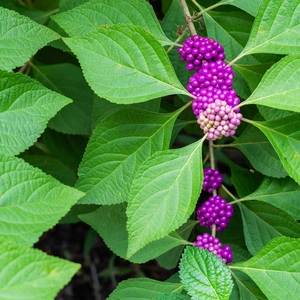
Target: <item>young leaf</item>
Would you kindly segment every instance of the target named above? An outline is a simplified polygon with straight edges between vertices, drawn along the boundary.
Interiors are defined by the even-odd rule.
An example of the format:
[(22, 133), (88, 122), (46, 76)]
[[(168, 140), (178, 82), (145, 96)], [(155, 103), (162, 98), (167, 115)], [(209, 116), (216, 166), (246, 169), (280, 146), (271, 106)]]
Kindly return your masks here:
[(281, 162), (285, 169), (292, 178), (300, 185), (300, 131), (294, 130), (300, 127), (300, 114), (296, 114), (287, 117), (272, 121), (260, 122), (247, 120), (252, 124), (261, 130), (266, 136), (279, 156)]
[(34, 249), (24, 246), (17, 245), (2, 237), (0, 239), (0, 299), (37, 300), (49, 300), (54, 299), (58, 291), (64, 287), (80, 267), (80, 265), (58, 258), (49, 256), (39, 250)]
[(144, 278), (139, 278), (135, 279), (130, 279), (122, 281), (110, 295), (106, 300), (133, 300), (150, 299), (154, 299), (154, 298), (167, 293), (172, 293), (179, 294), (183, 288), (180, 283), (173, 283), (157, 281), (152, 279)]
[(126, 257), (130, 257), (136, 252), (152, 241), (162, 238), (172, 231), (175, 230), (185, 222), (194, 210), (201, 190), (201, 186), (203, 178), (202, 165), (202, 148), (203, 138), (202, 140), (180, 149), (157, 152), (142, 164), (135, 176), (130, 193), (129, 201), (127, 209), (127, 213), (128, 221), (127, 226), (129, 237), (128, 253)]
[(231, 145), (236, 148), (243, 152), (243, 154), (247, 157), (254, 169), (267, 176), (279, 178), (286, 177), (287, 173), (284, 168), (277, 154), (272, 146), (265, 136), (256, 128), (252, 126), (248, 126), (244, 131)]
[(299, 259), (300, 253), (300, 239), (296, 239), (285, 237), (278, 237), (271, 241), (252, 258), (245, 262), (230, 266), (230, 268), (240, 270), (250, 276), (266, 296), (269, 299), (275, 300), (290, 299), (298, 299), (300, 292), (300, 263)]
[[(298, 112), (300, 112), (300, 105), (298, 100), (298, 96), (300, 91), (300, 84), (299, 80), (300, 74), (300, 55), (289, 55), (284, 58), (277, 63), (271, 68), (267, 71), (262, 80), (256, 89), (246, 101), (242, 102), (241, 106), (249, 104), (257, 104), (275, 108), (279, 108), (283, 110), (288, 110)], [(288, 80), (284, 80), (284, 78), (288, 78)]]
[(279, 236), (287, 236), (296, 238), (300, 238), (300, 224), (287, 213), (276, 207), (268, 203), (257, 201), (247, 201), (239, 204), (242, 215), (245, 238), (248, 250), (253, 255), (269, 242), (272, 239)]
[[(94, 228), (103, 239), (106, 244), (114, 253), (123, 258), (126, 258), (126, 254), (128, 245), (128, 234), (126, 230), (126, 203), (110, 206), (105, 205), (93, 212), (79, 216), (79, 218)], [(153, 259), (171, 249), (178, 246), (187, 244), (188, 242), (181, 237), (178, 233), (173, 232), (159, 240), (152, 242), (132, 256), (129, 260), (135, 263), (144, 263), (152, 259)]]
[(1, 103), (0, 112), (0, 153), (15, 155), (23, 151), (33, 144), (44, 130), (48, 121), (63, 107), (67, 104), (71, 102), (71, 100), (57, 93), (50, 91), (41, 84), (27, 76), (17, 73), (11, 73), (0, 70), (0, 99)]
[(261, 185), (260, 185), (256, 191), (247, 196), (242, 199), (245, 200), (257, 200), (266, 202), (271, 204), (285, 211), (292, 216), (297, 220), (300, 220), (300, 209), (299, 205), (300, 193), (300, 188), (298, 184), (293, 180), (288, 177), (283, 179), (265, 178)]
[(154, 152), (168, 148), (173, 125), (179, 112), (168, 114), (161, 114), (128, 108), (119, 111), (109, 116), (100, 122), (94, 131), (86, 149), (84, 156), (79, 168), (78, 173), (79, 178), (76, 187), (86, 193), (86, 197), (80, 200), (80, 203), (91, 204), (115, 204), (127, 201), (130, 189), (134, 175), (141, 163), (151, 156)]
[(240, 298), (238, 299), (257, 300), (263, 300), (267, 299), (265, 296), (253, 281), (244, 273), (240, 271), (233, 269), (232, 272), (232, 276), (238, 286), (240, 294)]
[(9, 71), (26, 63), (37, 51), (48, 43), (61, 37), (58, 34), (44, 26), (40, 25), (26, 17), (6, 8), (0, 7), (0, 24), (1, 22), (0, 31), (0, 69)]
[(300, 44), (299, 40), (297, 37), (300, 33), (300, 21), (299, 17), (300, 11), (300, 7), (298, 1), (282, 0), (262, 0), (252, 28), (250, 36), (246, 46), (238, 57), (239, 58), (252, 53), (266, 53), (287, 54), (298, 53)]
[(60, 63), (62, 64), (44, 65), (33, 65), (33, 70), (35, 79), (39, 80), (42, 84), (48, 88), (66, 96), (72, 99), (74, 102), (64, 108), (49, 122), (48, 126), (60, 132), (68, 134), (78, 134), (89, 135), (91, 131), (91, 117), (94, 94), (86, 82), (79, 67), (68, 63)]
[(182, 257), (179, 268), (180, 268), (179, 274), (180, 274), (181, 281), (188, 293), (193, 299), (214, 300), (212, 299), (225, 300), (229, 299), (233, 285), (230, 272), (227, 266), (223, 263), (221, 259), (214, 254), (204, 249), (189, 246), (186, 249)]
[(172, 94), (189, 94), (178, 80), (173, 68), (164, 49), (154, 37), (148, 32), (140, 27), (128, 24), (119, 25), (101, 26), (82, 37), (66, 38), (62, 38), (65, 42), (79, 59), (85, 78), (97, 95), (115, 103), (126, 104), (141, 102), (152, 99)]
[(152, 7), (150, 4), (144, 1), (136, 0), (91, 0), (84, 4), (62, 13), (50, 17), (56, 22), (71, 36), (81, 36), (86, 34), (95, 29), (101, 25), (128, 24), (138, 25), (148, 31), (164, 44), (172, 43), (164, 34), (156, 17)]
[(0, 162), (0, 218), (1, 222), (0, 235), (8, 238), (19, 244), (30, 246), (35, 243), (43, 232), (53, 227), (59, 220), (63, 216), (67, 213), (71, 206), (75, 204), (84, 194), (76, 189), (63, 185), (50, 176), (24, 162), (22, 159), (5, 155), (2, 155)]

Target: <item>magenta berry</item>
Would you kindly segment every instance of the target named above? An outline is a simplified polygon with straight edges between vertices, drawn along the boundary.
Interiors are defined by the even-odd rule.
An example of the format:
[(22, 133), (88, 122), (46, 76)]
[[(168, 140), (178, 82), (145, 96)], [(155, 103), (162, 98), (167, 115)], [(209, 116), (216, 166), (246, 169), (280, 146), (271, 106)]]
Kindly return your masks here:
[(205, 135), (207, 132), (207, 140), (215, 140), (220, 139), (224, 136), (227, 137), (234, 134), (242, 119), (242, 115), (233, 111), (232, 107), (228, 105), (225, 101), (217, 100), (213, 103), (209, 103), (204, 111), (199, 113), (199, 117), (197, 121)]
[(204, 179), (202, 187), (204, 191), (211, 193), (213, 192), (213, 189), (217, 189), (217, 188), (221, 187), (222, 183), (222, 176), (218, 170), (213, 170), (209, 168), (205, 168), (207, 169), (204, 169)]
[(187, 66), (186, 66), (188, 70), (199, 70), (201, 64), (203, 60), (210, 62), (210, 61), (223, 60), (225, 59), (224, 48), (218, 42), (211, 38), (203, 37), (195, 35), (186, 39), (183, 44), (182, 48), (177, 49), (180, 55), (180, 59), (187, 62)]
[(222, 244), (219, 239), (212, 236), (206, 233), (202, 234), (204, 235), (199, 235), (196, 237), (196, 241), (193, 242), (196, 247), (205, 249), (221, 258), (224, 263), (231, 263), (232, 261), (232, 251), (230, 247), (231, 246), (224, 246), (222, 249)]
[(217, 195), (218, 196), (212, 196), (206, 201), (197, 209), (197, 218), (200, 222), (200, 225), (211, 229), (214, 223), (217, 231), (222, 232), (229, 222), (231, 217), (233, 214), (234, 210), (231, 204), (227, 204), (226, 200)]

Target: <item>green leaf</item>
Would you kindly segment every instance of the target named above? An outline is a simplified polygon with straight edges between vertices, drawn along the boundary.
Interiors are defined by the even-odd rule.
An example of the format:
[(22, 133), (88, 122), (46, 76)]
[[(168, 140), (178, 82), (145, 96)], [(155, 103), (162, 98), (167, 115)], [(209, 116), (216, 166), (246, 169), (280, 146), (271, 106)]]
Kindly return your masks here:
[(268, 121), (270, 120), (274, 120), (279, 119), (284, 117), (289, 116), (293, 114), (297, 114), (294, 112), (292, 112), (285, 110), (276, 109), (265, 106), (257, 105), (259, 112), (264, 119)]
[(39, 250), (34, 249), (24, 246), (17, 245), (8, 240), (1, 237), (0, 240), (0, 299), (3, 300), (14, 299), (23, 300), (49, 300), (54, 299), (58, 291), (64, 287), (78, 270), (80, 265), (58, 258), (49, 256)]
[(230, 0), (232, 1), (225, 0), (220, 1), (226, 3), (227, 3), (230, 5), (232, 5), (237, 7), (243, 10), (251, 15), (255, 17), (258, 11), (261, 0), (252, 0), (251, 2), (247, 0)]
[(269, 242), (272, 239), (279, 236), (286, 236), (298, 238), (300, 237), (300, 224), (292, 217), (284, 211), (268, 203), (259, 201), (248, 201), (246, 202), (239, 203), (242, 215), (245, 238), (248, 250), (253, 255)]
[(172, 43), (164, 34), (156, 17), (152, 7), (150, 4), (144, 1), (136, 0), (92, 0), (65, 12), (50, 17), (56, 22), (71, 36), (82, 36), (102, 25), (125, 24), (131, 24), (140, 26), (149, 32), (164, 44)]
[(300, 7), (298, 1), (282, 0), (262, 0), (252, 28), (250, 36), (246, 46), (237, 58), (238, 59), (252, 53), (266, 53), (287, 54), (298, 53), (300, 44), (299, 40), (300, 30), (300, 20), (298, 16), (300, 15)]
[(62, 107), (71, 102), (71, 100), (57, 93), (50, 91), (41, 84), (27, 76), (17, 73), (11, 73), (0, 70), (0, 99), (1, 103), (0, 112), (0, 153), (15, 155), (23, 151), (33, 144), (45, 129), (47, 123)]
[(133, 300), (154, 299), (154, 298), (167, 293), (180, 293), (183, 287), (180, 283), (176, 283), (162, 282), (151, 279), (145, 278), (139, 278), (135, 279), (130, 279), (123, 281), (119, 283), (115, 290), (111, 293), (107, 300)]
[(300, 131), (294, 130), (300, 128), (300, 114), (293, 115), (276, 120), (272, 121), (260, 122), (246, 120), (261, 130), (266, 136), (270, 142), (277, 153), (282, 164), (289, 175), (291, 177), (300, 185)]
[[(128, 234), (126, 230), (126, 203), (110, 206), (102, 206), (94, 212), (78, 216), (79, 218), (96, 230), (103, 239), (105, 243), (114, 253), (123, 258), (126, 258), (128, 243)], [(152, 259), (153, 259), (171, 249), (178, 246), (187, 244), (188, 242), (181, 237), (178, 233), (173, 232), (159, 240), (152, 242), (132, 256), (129, 260), (135, 263), (144, 263)]]
[(79, 201), (80, 203), (91, 204), (115, 204), (127, 201), (129, 194), (133, 178), (140, 165), (155, 152), (160, 150), (167, 149), (169, 145), (172, 128), (179, 111), (171, 114), (160, 114), (129, 108), (118, 111), (100, 122), (95, 129), (86, 149), (84, 156), (79, 168), (78, 173), (79, 178), (76, 187), (86, 193), (86, 197)]
[(252, 278), (268, 299), (276, 300), (289, 299), (298, 299), (300, 292), (300, 263), (299, 259), (300, 253), (300, 239), (296, 239), (285, 237), (280, 237), (272, 240), (252, 258), (248, 261), (231, 266), (230, 268), (240, 270), (247, 274)]
[(152, 99), (172, 94), (189, 94), (179, 82), (172, 66), (164, 49), (154, 37), (149, 32), (139, 27), (128, 24), (99, 27), (86, 35), (81, 37), (67, 38), (62, 38), (65, 42), (72, 50), (79, 60), (86, 80), (97, 95), (115, 103), (126, 104), (141, 102)]
[(63, 12), (74, 8), (87, 2), (91, 0), (75, 0), (71, 1), (67, 0), (60, 0), (59, 3), (59, 12)]
[[(266, 106), (274, 108), (278, 108), (291, 111), (300, 112), (300, 105), (297, 97), (298, 97), (300, 90), (300, 84), (299, 80), (300, 74), (300, 55), (289, 55), (281, 60), (275, 65), (267, 71), (262, 80), (256, 89), (246, 101), (242, 102), (240, 106), (251, 104), (257, 104)], [(288, 80), (283, 80), (284, 78), (288, 78)]]
[(179, 274), (180, 274), (181, 281), (188, 293), (193, 299), (214, 300), (212, 299), (224, 300), (229, 299), (233, 285), (230, 273), (228, 268), (219, 257), (205, 249), (188, 246), (186, 249), (182, 257), (179, 268), (180, 268)]
[(240, 298), (238, 299), (257, 300), (262, 300), (267, 299), (265, 296), (253, 281), (244, 273), (240, 271), (233, 269), (232, 271), (232, 275), (236, 282), (238, 286), (240, 294)]
[(287, 178), (281, 179), (265, 178), (261, 185), (260, 185), (256, 191), (247, 196), (242, 198), (244, 200), (257, 200), (266, 202), (271, 204), (285, 211), (292, 216), (297, 220), (300, 220), (300, 209), (299, 204), (300, 192), (300, 188), (298, 184), (293, 180), (288, 177)]
[(1, 24), (0, 29), (0, 69), (9, 71), (26, 63), (37, 51), (48, 43), (61, 37), (58, 34), (44, 26), (40, 25), (26, 17), (6, 8), (0, 7), (0, 20)]
[[(232, 251), (234, 262), (240, 262), (245, 261), (252, 257), (252, 256), (247, 249), (246, 251), (246, 249), (234, 244), (230, 244), (229, 246), (230, 246)], [(222, 240), (223, 245), (224, 245), (223, 238), (221, 238)], [(227, 242), (226, 244), (227, 245)]]
[(130, 193), (129, 201), (126, 214), (128, 218), (127, 228), (129, 236), (128, 252), (127, 257), (131, 257), (135, 253), (149, 243), (163, 237), (180, 226), (185, 223), (194, 210), (200, 193), (203, 178), (202, 165), (202, 150), (203, 138), (202, 140), (180, 149), (162, 151), (157, 152), (142, 164), (135, 176)]
[(63, 185), (50, 176), (45, 174), (40, 170), (31, 166), (20, 159), (2, 154), (0, 162), (0, 219), (1, 221), (0, 236), (6, 237), (17, 243), (30, 246), (35, 243), (43, 232), (53, 227), (59, 220), (63, 216), (69, 211), (70, 207), (76, 203), (84, 194), (76, 189)]
[(252, 126), (248, 126), (244, 131), (231, 145), (231, 146), (236, 148), (243, 152), (243, 153), (247, 158), (250, 162), (254, 169), (267, 176), (279, 178), (286, 177), (287, 174), (277, 154), (272, 146), (265, 136), (256, 128)]
[(187, 300), (191, 299), (188, 295), (184, 295), (178, 294), (180, 295), (174, 294), (166, 294), (162, 295), (158, 297), (154, 298), (154, 300)]
[(66, 96), (72, 99), (74, 102), (64, 108), (52, 119), (50, 121), (48, 126), (57, 131), (68, 134), (80, 134), (89, 135), (91, 130), (91, 117), (93, 101), (93, 96), (94, 94), (86, 82), (79, 67), (68, 63), (61, 63), (63, 64), (43, 65), (33, 65), (34, 77), (38, 80), (45, 86), (50, 89)]

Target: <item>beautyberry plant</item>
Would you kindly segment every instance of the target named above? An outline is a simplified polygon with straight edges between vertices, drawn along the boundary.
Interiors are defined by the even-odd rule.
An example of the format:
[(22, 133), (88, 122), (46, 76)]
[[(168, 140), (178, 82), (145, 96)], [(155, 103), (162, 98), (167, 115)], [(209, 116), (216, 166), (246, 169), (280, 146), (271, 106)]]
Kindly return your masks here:
[[(297, 0), (204, 0), (80, 0), (74, 1), (0, 0), (0, 252), (0, 299), (58, 299), (66, 293), (75, 299), (82, 299), (82, 290), (75, 283), (87, 281), (94, 299), (247, 299), (299, 299), (300, 211), (300, 103), (298, 99), (300, 88), (300, 6)], [(59, 251), (53, 251), (47, 237), (51, 228), (63, 232), (65, 223), (90, 228), (83, 244), (73, 248), (85, 250), (78, 256), (65, 250), (63, 240)], [(102, 238), (105, 255), (94, 259), (93, 240)], [(168, 272), (157, 271), (160, 277), (143, 270), (145, 262)], [(115, 257), (123, 260), (126, 270), (114, 265)], [(78, 242), (76, 231), (67, 236)], [(104, 280), (105, 276), (113, 279), (110, 285)]]

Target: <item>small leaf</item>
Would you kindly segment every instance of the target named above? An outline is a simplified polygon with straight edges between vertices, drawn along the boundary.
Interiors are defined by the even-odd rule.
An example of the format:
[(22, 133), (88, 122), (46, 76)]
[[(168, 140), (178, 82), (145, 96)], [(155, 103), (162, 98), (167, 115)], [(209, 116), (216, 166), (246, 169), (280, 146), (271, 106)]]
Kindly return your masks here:
[(161, 295), (168, 293), (180, 293), (183, 288), (180, 283), (173, 283), (157, 281), (152, 279), (144, 278), (139, 278), (135, 279), (129, 279), (122, 281), (110, 295), (106, 300), (132, 300), (153, 299)]
[[(298, 112), (300, 112), (300, 105), (297, 97), (298, 97), (300, 90), (300, 84), (299, 80), (300, 74), (300, 55), (289, 55), (281, 60), (274, 66), (267, 71), (262, 80), (256, 89), (246, 101), (242, 102), (241, 106), (249, 104), (257, 104), (266, 106), (274, 108), (279, 108), (283, 110), (288, 110)], [(283, 78), (288, 78), (288, 80), (283, 80)]]
[(126, 214), (128, 218), (127, 228), (129, 236), (128, 252), (127, 257), (131, 257), (136, 252), (152, 241), (162, 238), (172, 231), (176, 230), (180, 226), (187, 221), (188, 218), (194, 210), (200, 193), (203, 178), (202, 165), (202, 150), (203, 138), (202, 140), (180, 149), (162, 151), (157, 152), (142, 164), (135, 176), (130, 193), (129, 201)]
[(252, 165), (254, 169), (267, 176), (279, 178), (286, 177), (287, 174), (277, 154), (272, 146), (266, 137), (256, 128), (252, 126), (248, 126), (244, 131), (231, 145), (236, 148), (243, 152), (243, 153), (248, 159)]
[(35, 243), (43, 232), (53, 227), (69, 210), (84, 194), (76, 189), (63, 185), (50, 176), (45, 174), (40, 170), (29, 165), (19, 158), (2, 155), (0, 161), (0, 220), (1, 226), (0, 231), (0, 235), (9, 239), (19, 244), (31, 246)]
[(298, 184), (293, 180), (288, 177), (283, 179), (265, 178), (261, 185), (260, 185), (256, 191), (247, 196), (241, 199), (246, 200), (257, 200), (266, 202), (271, 204), (285, 211), (292, 216), (297, 220), (300, 220), (300, 209), (299, 205), (300, 193), (300, 188)]
[(205, 249), (188, 246), (186, 249), (182, 257), (179, 268), (180, 268), (180, 275), (181, 281), (188, 293), (193, 299), (214, 300), (212, 299), (225, 300), (229, 299), (233, 285), (230, 273), (228, 268), (219, 257)]
[(71, 102), (71, 100), (57, 93), (50, 91), (41, 84), (27, 76), (17, 73), (11, 73), (0, 70), (0, 99), (1, 103), (0, 112), (0, 153), (16, 155), (23, 151), (33, 144), (45, 129), (47, 123), (62, 107)]
[(179, 111), (171, 114), (160, 114), (134, 109), (127, 108), (110, 115), (99, 123), (94, 131), (86, 149), (84, 156), (78, 171), (78, 180), (76, 187), (86, 193), (86, 197), (81, 200), (80, 203), (91, 204), (114, 204), (121, 203), (128, 200), (131, 185), (135, 173), (141, 164), (155, 152), (164, 149), (168, 149), (172, 128)]
[(162, 30), (151, 5), (145, 1), (135, 0), (92, 0), (65, 12), (50, 17), (56, 22), (71, 36), (82, 36), (93, 30), (101, 25), (128, 24), (138, 25), (148, 31), (164, 44), (172, 43), (167, 39)]
[(0, 69), (9, 71), (26, 63), (37, 51), (48, 43), (61, 37), (58, 34), (44, 26), (40, 25), (26, 17), (6, 8), (0, 7), (0, 20), (1, 24), (0, 29)]
[(252, 0), (251, 2), (247, 0), (229, 0), (231, 1), (226, 0), (222, 0), (221, 3), (223, 2), (225, 3), (223, 4), (228, 3), (228, 5), (232, 5), (237, 7), (243, 10), (251, 15), (255, 17), (258, 11), (261, 0)]
[(268, 203), (257, 201), (247, 201), (239, 204), (243, 219), (243, 225), (246, 243), (249, 252), (253, 255), (269, 242), (272, 239), (279, 236), (287, 236), (296, 238), (300, 238), (300, 224), (292, 218), (289, 214), (278, 208)]
[(287, 117), (272, 121), (261, 122), (251, 121), (247, 121), (252, 124), (261, 130), (266, 136), (274, 148), (278, 155), (282, 164), (289, 175), (300, 185), (300, 131), (294, 130), (300, 127), (300, 114), (296, 114)]
[[(126, 230), (126, 205), (123, 203), (118, 205), (108, 206), (105, 205), (93, 212), (79, 216), (79, 218), (94, 228), (103, 239), (105, 243), (114, 253), (123, 258), (126, 258), (128, 243), (128, 234)], [(188, 242), (181, 237), (178, 233), (173, 232), (159, 240), (152, 242), (132, 256), (129, 260), (135, 263), (144, 263), (152, 259), (153, 259), (171, 249), (178, 246), (187, 244)]]
[(62, 38), (65, 42), (79, 59), (85, 78), (97, 95), (115, 103), (126, 104), (141, 102), (152, 99), (172, 94), (189, 94), (179, 82), (172, 66), (164, 49), (154, 37), (150, 33), (139, 27), (128, 24), (121, 25), (101, 26), (82, 37), (66, 38)]
[(262, 0), (252, 28), (250, 36), (246, 46), (238, 57), (239, 58), (252, 53), (266, 53), (287, 54), (298, 53), (300, 44), (298, 37), (300, 33), (300, 20), (298, 17), (300, 13), (300, 7), (298, 1), (282, 0)]
[(296, 239), (285, 237), (278, 237), (271, 241), (252, 258), (245, 262), (230, 266), (233, 269), (241, 270), (252, 278), (268, 299), (276, 300), (289, 299), (298, 299), (300, 292), (300, 263), (299, 259), (300, 253), (300, 239)]
[(34, 249), (24, 246), (17, 245), (8, 240), (1, 237), (0, 240), (0, 299), (37, 300), (50, 300), (54, 299), (58, 291), (64, 287), (78, 270), (80, 265), (58, 258), (49, 256), (39, 250)]
[(34, 78), (40, 81), (45, 86), (48, 88), (72, 99), (73, 103), (65, 107), (49, 122), (48, 126), (60, 132), (68, 134), (80, 134), (89, 135), (91, 130), (91, 117), (94, 94), (86, 82), (79, 67), (68, 63), (60, 63), (62, 64), (44, 65), (33, 65)]

